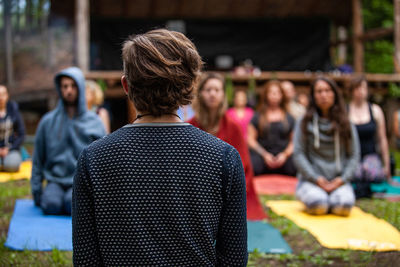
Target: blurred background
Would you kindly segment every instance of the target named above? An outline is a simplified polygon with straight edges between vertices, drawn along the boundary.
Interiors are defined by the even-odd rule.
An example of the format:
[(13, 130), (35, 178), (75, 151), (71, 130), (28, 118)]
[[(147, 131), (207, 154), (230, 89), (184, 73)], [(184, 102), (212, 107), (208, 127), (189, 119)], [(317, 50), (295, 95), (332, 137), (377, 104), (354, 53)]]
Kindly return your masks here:
[(130, 121), (134, 115), (119, 83), (122, 67), (120, 52), (122, 43), (130, 34), (142, 33), (154, 28), (164, 27), (185, 33), (196, 45), (206, 64), (204, 69), (223, 72), (227, 78), (227, 95), (241, 87), (253, 92), (269, 79), (287, 79), (295, 82), (297, 92), (307, 92), (311, 80), (320, 73), (326, 73), (335, 79), (344, 90), (349, 77), (355, 72), (365, 72), (371, 88), (371, 97), (376, 103), (383, 104), (388, 115), (397, 107), (396, 97), (400, 95), (400, 88), (397, 84), (400, 80), (398, 58), (400, 41), (399, 25), (394, 16), (399, 1), (395, 0), (229, 0), (69, 0), (62, 1), (48, 0), (2, 0), (0, 7), (0, 83), (8, 85), (12, 99), (19, 103), (29, 135), (33, 135), (40, 117), (57, 103), (57, 98), (53, 82), (54, 74), (62, 68), (73, 65), (80, 66), (88, 78), (96, 80), (105, 92), (105, 107), (110, 111), (113, 131)]

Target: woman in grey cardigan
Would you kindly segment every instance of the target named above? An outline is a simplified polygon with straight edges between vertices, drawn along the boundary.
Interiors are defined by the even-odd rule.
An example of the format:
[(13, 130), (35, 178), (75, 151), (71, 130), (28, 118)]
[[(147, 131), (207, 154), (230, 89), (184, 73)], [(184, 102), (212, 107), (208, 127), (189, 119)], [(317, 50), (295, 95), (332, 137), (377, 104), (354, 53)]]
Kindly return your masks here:
[(311, 87), (311, 98), (310, 105), (305, 116), (296, 125), (294, 136), (294, 160), (297, 167), (299, 182), (296, 192), (297, 197), (305, 204), (307, 213), (319, 215), (331, 212), (338, 215), (348, 216), (355, 201), (355, 197), (350, 181), (359, 162), (359, 144), (357, 134), (354, 127), (349, 121), (342, 97), (335, 82), (327, 77), (320, 77), (315, 80)]

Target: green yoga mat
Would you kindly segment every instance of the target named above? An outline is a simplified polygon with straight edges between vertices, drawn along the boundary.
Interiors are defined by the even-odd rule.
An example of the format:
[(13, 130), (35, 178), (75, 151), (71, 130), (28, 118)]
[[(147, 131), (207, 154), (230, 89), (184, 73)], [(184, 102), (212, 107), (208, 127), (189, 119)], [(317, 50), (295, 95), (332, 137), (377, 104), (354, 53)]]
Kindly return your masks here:
[(293, 253), (290, 247), (287, 243), (283, 238), (279, 231), (267, 223), (259, 221), (247, 221), (248, 235), (248, 251), (252, 252), (257, 249), (258, 252), (269, 253), (284, 254)]
[[(371, 185), (371, 189), (373, 192), (380, 193), (385, 193), (388, 195), (400, 195), (400, 186), (395, 186), (391, 185), (386, 182), (382, 182), (384, 183), (377, 184), (373, 184)], [(400, 183), (400, 177), (393, 177), (393, 180)]]

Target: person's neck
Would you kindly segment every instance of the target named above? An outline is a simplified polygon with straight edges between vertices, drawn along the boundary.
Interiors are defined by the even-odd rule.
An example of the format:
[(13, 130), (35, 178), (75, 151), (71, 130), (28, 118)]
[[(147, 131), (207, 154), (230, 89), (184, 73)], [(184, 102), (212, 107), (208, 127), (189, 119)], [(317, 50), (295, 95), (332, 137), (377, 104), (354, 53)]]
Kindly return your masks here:
[(69, 117), (69, 118), (73, 118), (75, 115), (77, 108), (74, 106), (66, 106), (66, 111)]
[[(154, 116), (149, 114), (145, 112), (139, 112), (138, 110), (137, 115), (137, 119), (133, 122), (134, 124), (141, 123), (178, 123), (183, 121), (177, 116), (175, 112), (170, 114), (166, 114), (159, 116)], [(144, 115), (146, 116), (141, 116)]]
[(209, 112), (209, 117), (211, 120), (210, 128), (211, 127), (216, 127), (219, 123), (219, 118), (218, 114), (219, 110), (217, 109), (210, 109)]
[(367, 101), (363, 99), (364, 100), (352, 100), (352, 103), (355, 107), (360, 108), (366, 104), (367, 104)]
[(246, 106), (236, 106), (234, 107), (236, 111), (241, 111), (245, 110)]
[(1, 106), (0, 109), (0, 113), (5, 113), (6, 111), (6, 106)]
[(282, 108), (278, 105), (269, 105), (268, 104), (267, 109), (269, 112), (274, 112), (282, 110), (280, 109)]
[(321, 117), (326, 119), (329, 118), (329, 110), (321, 110)]

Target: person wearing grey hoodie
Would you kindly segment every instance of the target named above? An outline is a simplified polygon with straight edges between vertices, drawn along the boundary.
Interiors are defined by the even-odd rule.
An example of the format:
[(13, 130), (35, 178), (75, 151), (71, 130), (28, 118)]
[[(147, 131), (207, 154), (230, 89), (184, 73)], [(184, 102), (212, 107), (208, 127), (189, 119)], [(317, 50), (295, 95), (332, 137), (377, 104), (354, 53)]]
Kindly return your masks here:
[(304, 117), (297, 122), (294, 135), (294, 161), (297, 167), (299, 182), (296, 191), (296, 197), (305, 204), (306, 212), (316, 215), (325, 214), (329, 212), (337, 215), (348, 216), (355, 201), (354, 191), (350, 183), (359, 162), (359, 143), (357, 133), (354, 126), (349, 121), (344, 104), (336, 83), (331, 79), (319, 76), (311, 86), (311, 98), (310, 105)]
[[(35, 137), (31, 183), (32, 195), (36, 206), (40, 206), (45, 214), (57, 215), (58, 214), (71, 214), (72, 198), (72, 188), (73, 180), (78, 158), (82, 150), (92, 142), (102, 137), (106, 134), (103, 124), (97, 115), (93, 112), (87, 110), (85, 95), (85, 81), (82, 71), (76, 67), (70, 67), (59, 72), (55, 77), (55, 85), (60, 98), (57, 107), (53, 110), (45, 114), (41, 120), (37, 129)], [(48, 183), (42, 188), (44, 179)]]

